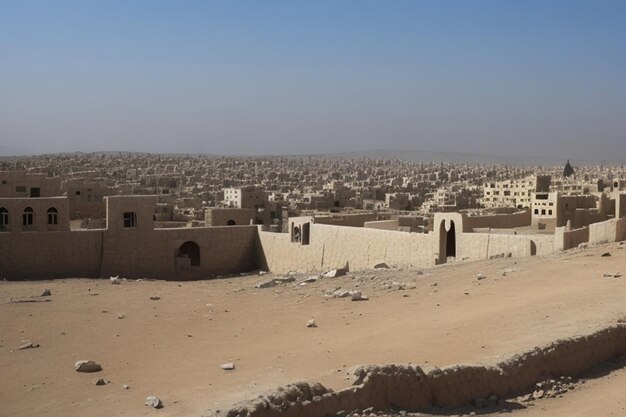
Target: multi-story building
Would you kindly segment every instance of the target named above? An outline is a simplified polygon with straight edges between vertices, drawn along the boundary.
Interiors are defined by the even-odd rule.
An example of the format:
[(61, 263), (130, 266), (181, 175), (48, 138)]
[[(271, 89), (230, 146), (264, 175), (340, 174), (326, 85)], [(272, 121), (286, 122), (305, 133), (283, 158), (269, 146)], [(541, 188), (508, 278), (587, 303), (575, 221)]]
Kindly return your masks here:
[(58, 177), (50, 177), (44, 174), (31, 174), (20, 171), (0, 171), (0, 197), (13, 198), (44, 197), (53, 197), (61, 195), (61, 179)]
[(510, 207), (525, 208), (531, 207), (533, 193), (541, 193), (548, 192), (551, 181), (551, 176), (534, 175), (519, 179), (508, 179), (503, 181), (489, 182), (484, 184), (484, 195), (481, 201), (482, 205), (486, 208)]
[(227, 207), (236, 208), (253, 208), (258, 209), (266, 206), (268, 201), (266, 192), (253, 186), (246, 186), (248, 187), (225, 188), (224, 190), (224, 202)]

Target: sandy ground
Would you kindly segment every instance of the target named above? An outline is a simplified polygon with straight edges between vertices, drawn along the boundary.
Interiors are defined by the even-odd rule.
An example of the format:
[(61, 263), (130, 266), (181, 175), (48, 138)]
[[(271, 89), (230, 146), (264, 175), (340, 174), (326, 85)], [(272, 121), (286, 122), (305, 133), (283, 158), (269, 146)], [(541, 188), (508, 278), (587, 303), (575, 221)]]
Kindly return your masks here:
[[(72, 279), (34, 282), (0, 282), (0, 405), (0, 416), (196, 416), (208, 409), (219, 409), (274, 387), (299, 380), (317, 381), (336, 389), (349, 385), (353, 368), (362, 364), (391, 363), (442, 365), (489, 362), (565, 337), (589, 333), (626, 315), (626, 278), (603, 278), (603, 272), (626, 272), (626, 246), (612, 244), (553, 256), (451, 264), (426, 270), (376, 270), (356, 272), (337, 278), (325, 278), (301, 287), (291, 284), (259, 290), (253, 286), (268, 277), (251, 276), (182, 283), (158, 281), (125, 282), (114, 286), (107, 280)], [(624, 416), (626, 372), (620, 370), (591, 381), (564, 397), (536, 402), (534, 406), (513, 413), (522, 416)], [(338, 288), (361, 289), (370, 301), (353, 302), (348, 298), (325, 298), (322, 292)], [(97, 360), (104, 370), (94, 374), (76, 373), (73, 363), (81, 359)], [(166, 407), (157, 411), (143, 405), (147, 395), (159, 395)], [(16, 350), (24, 340), (41, 344), (37, 349)], [(219, 365), (233, 361), (237, 369), (224, 372)], [(106, 386), (95, 386), (98, 377), (112, 381)], [(31, 298), (42, 302), (15, 303), (10, 300)], [(318, 328), (305, 327), (310, 318), (315, 318)], [(38, 297), (47, 287), (53, 294), (49, 297)], [(393, 282), (409, 284), (401, 291)], [(478, 281), (477, 273), (487, 276)], [(612, 257), (599, 256), (610, 251)]]

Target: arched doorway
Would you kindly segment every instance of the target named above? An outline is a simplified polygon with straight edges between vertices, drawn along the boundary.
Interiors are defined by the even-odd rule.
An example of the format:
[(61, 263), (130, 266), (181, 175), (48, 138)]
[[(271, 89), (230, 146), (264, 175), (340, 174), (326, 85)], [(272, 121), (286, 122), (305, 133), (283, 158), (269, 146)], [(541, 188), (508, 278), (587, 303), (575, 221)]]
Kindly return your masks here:
[(233, 219), (229, 219), (227, 222), (227, 226), (237, 225), (236, 224), (236, 223)]
[(453, 220), (444, 220), (440, 222), (439, 233), (439, 256), (438, 263), (441, 264), (446, 263), (449, 257), (456, 257), (456, 233), (455, 224)]
[(189, 266), (200, 266), (200, 249), (197, 243), (191, 241), (187, 241), (180, 246), (177, 252), (177, 258), (184, 260), (189, 259)]
[(446, 237), (446, 258), (451, 257), (456, 257), (456, 241), (455, 226), (454, 221), (450, 220), (450, 226), (447, 232)]

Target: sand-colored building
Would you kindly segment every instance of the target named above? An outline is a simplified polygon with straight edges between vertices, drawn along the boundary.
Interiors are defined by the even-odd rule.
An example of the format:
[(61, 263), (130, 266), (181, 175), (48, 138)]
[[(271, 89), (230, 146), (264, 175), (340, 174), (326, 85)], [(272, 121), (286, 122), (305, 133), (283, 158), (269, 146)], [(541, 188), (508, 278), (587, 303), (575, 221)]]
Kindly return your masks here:
[[(290, 271), (321, 271), (334, 268), (366, 269), (381, 261), (397, 267), (427, 267), (447, 262), (541, 255), (568, 248), (583, 242), (599, 243), (626, 239), (626, 217), (594, 223), (578, 228), (556, 226), (553, 234), (532, 226), (532, 213), (528, 210), (488, 213), (437, 213), (421, 233), (408, 233), (389, 229), (317, 223), (315, 218), (310, 216), (287, 218), (286, 233), (271, 233), (268, 226), (241, 225), (183, 228), (155, 228), (155, 214), (156, 196), (109, 196), (104, 198), (106, 206), (106, 224), (104, 228), (89, 230), (69, 230), (69, 202), (67, 197), (16, 198), (0, 198), (0, 276), (9, 279), (71, 277), (105, 277), (113, 275), (170, 279), (202, 279), (219, 275), (263, 269), (279, 273)], [(364, 226), (366, 217), (354, 218)]]
[(484, 195), (481, 201), (482, 205), (487, 208), (507, 207), (530, 208), (532, 200), (533, 193), (543, 193), (549, 191), (551, 180), (551, 176), (533, 175), (518, 179), (509, 179), (502, 181), (493, 181), (484, 184)]

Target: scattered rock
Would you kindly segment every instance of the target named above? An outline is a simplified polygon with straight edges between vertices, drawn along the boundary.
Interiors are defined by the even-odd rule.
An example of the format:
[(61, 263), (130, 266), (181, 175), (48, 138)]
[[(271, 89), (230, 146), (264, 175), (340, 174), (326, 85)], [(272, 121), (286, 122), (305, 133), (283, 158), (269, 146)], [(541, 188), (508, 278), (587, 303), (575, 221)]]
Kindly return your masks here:
[(41, 345), (29, 341), (22, 344), (16, 349), (21, 350), (23, 350), (33, 348), (37, 348)]
[(346, 268), (342, 268), (330, 270), (323, 274), (324, 277), (329, 278), (333, 278), (345, 275), (348, 271), (348, 270), (347, 266)]
[(315, 319), (310, 319), (307, 323), (307, 325), (305, 325), (309, 328), (316, 328), (318, 327), (315, 321), (313, 320)]
[(336, 298), (343, 298), (349, 296), (351, 292), (348, 290), (337, 289), (330, 294), (331, 297)]
[(619, 278), (623, 275), (619, 272), (615, 272), (617, 273), (605, 273), (604, 272), (603, 277), (608, 278)]
[(255, 288), (271, 288), (281, 284), (283, 284), (296, 281), (294, 276), (289, 276), (287, 277), (276, 277), (266, 281), (259, 283), (255, 285)]
[(123, 383), (122, 388), (126, 390), (130, 388), (129, 385), (125, 384), (124, 385)]
[(125, 317), (126, 316), (122, 313), (121, 313), (119, 314), (118, 315), (118, 319), (124, 319)]
[(95, 385), (99, 386), (104, 385), (110, 384), (108, 383), (111, 382), (102, 378), (99, 378), (95, 383)]
[(305, 283), (312, 283), (317, 281), (318, 280), (318, 276), (309, 276), (309, 277), (303, 280), (302, 282)]
[(367, 296), (363, 295), (362, 294), (360, 291), (353, 291), (351, 295), (351, 300), (354, 301), (365, 301), (369, 299)]
[(75, 363), (75, 368), (77, 372), (87, 372), (85, 373), (98, 372), (102, 370), (102, 369), (101, 365), (91, 360), (80, 360)]
[(262, 276), (267, 274), (267, 271), (264, 271), (262, 270), (257, 273), (259, 274), (257, 275)]
[(235, 364), (231, 362), (232, 363), (226, 363), (221, 365), (221, 369), (226, 370), (234, 370), (235, 368)]
[(151, 295), (150, 300), (160, 300), (160, 296), (156, 295), (152, 296)]
[(159, 409), (163, 407), (162, 401), (157, 397), (155, 396), (149, 396), (146, 398), (145, 405), (147, 406), (154, 407), (152, 408)]
[(610, 257), (611, 255), (611, 253), (607, 252), (605, 252), (601, 254), (601, 257)]
[(45, 289), (41, 295), (41, 297), (51, 296), (52, 294), (50, 289)]
[(120, 284), (121, 282), (121, 281), (118, 274), (118, 276), (111, 276), (110, 279), (111, 284)]
[(484, 274), (480, 273), (479, 272), (476, 276), (477, 280), (482, 280), (486, 279), (486, 276)]
[(277, 285), (274, 279), (270, 279), (270, 280), (259, 283), (255, 285), (255, 288), (269, 288), (273, 287)]
[(376, 264), (372, 267), (375, 269), (389, 269), (389, 265), (384, 262), (381, 262)]
[(415, 289), (416, 287), (417, 286), (413, 283), (409, 283), (393, 281), (395, 282), (387, 283), (382, 287), (389, 290), (398, 290)]
[(334, 278), (338, 276), (340, 276), (339, 273), (340, 272), (336, 269), (334, 269), (329, 271), (328, 271), (323, 274), (324, 277), (330, 278)]
[(537, 390), (533, 392), (532, 397), (536, 400), (543, 398), (544, 394), (544, 391), (542, 390)]

